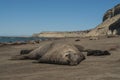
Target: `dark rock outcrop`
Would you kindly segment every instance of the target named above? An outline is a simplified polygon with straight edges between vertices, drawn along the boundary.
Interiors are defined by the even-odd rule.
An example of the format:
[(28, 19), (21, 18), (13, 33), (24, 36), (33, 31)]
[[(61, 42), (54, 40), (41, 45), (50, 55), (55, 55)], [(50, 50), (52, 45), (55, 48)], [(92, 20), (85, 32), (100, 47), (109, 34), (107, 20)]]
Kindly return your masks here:
[(113, 18), (113, 9), (109, 9), (104, 15), (103, 18), (103, 22), (107, 19), (111, 18), (112, 16)]
[(113, 17), (119, 14), (120, 14), (120, 4), (117, 5), (111, 9), (110, 9), (104, 14), (103, 18), (103, 22), (108, 19)]
[(114, 34), (112, 35), (120, 35), (120, 19), (117, 20), (117, 21), (109, 26), (109, 30)]

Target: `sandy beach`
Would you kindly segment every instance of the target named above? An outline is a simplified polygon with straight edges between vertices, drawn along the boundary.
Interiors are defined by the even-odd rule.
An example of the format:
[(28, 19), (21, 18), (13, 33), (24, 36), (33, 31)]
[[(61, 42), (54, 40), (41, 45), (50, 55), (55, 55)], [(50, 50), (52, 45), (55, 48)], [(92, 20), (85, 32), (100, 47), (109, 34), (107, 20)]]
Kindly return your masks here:
[[(85, 47), (85, 49), (92, 49), (97, 50), (95, 49), (102, 50), (110, 50), (111, 55), (107, 56), (86, 56), (86, 59), (79, 64), (80, 65), (74, 66), (62, 65), (48, 64), (38, 63), (34, 63), (33, 64), (34, 60), (15, 60), (13, 61), (9, 60), (11, 57), (20, 53), (20, 50), (25, 49), (29, 49), (34, 48), (40, 46), (40, 45), (50, 41), (43, 41), (39, 44), (31, 44), (15, 45), (1, 46), (0, 49), (0, 80), (120, 80), (120, 41), (120, 37), (114, 37), (112, 38), (101, 38), (97, 40), (90, 40), (87, 38), (82, 39), (78, 38), (68, 38), (57, 40), (52, 40), (52, 41), (57, 42), (70, 43), (77, 44), (81, 45)], [(80, 41), (75, 41), (76, 39), (80, 39)], [(86, 53), (83, 54), (86, 55)]]

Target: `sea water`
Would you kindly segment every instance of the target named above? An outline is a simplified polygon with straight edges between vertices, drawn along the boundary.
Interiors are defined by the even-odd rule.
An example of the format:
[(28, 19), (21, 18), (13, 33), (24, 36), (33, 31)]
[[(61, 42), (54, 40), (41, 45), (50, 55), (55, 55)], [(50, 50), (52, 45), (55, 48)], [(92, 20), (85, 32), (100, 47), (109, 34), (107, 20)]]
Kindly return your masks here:
[(33, 40), (45, 40), (45, 38), (32, 37), (0, 37), (0, 41), (1, 43), (6, 42), (15, 42), (20, 41), (21, 42), (25, 42)]

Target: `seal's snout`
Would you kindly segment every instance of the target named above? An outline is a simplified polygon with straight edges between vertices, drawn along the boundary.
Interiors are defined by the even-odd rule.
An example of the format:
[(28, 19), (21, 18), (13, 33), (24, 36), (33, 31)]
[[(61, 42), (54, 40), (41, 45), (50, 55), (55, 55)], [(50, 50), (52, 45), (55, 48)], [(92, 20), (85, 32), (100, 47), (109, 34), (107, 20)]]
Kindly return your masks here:
[(80, 63), (74, 62), (70, 62), (70, 64), (68, 65), (73, 66), (78, 65)]
[(82, 58), (76, 53), (72, 53), (74, 52), (69, 51), (66, 56), (68, 60), (68, 64), (72, 66), (77, 65), (81, 62)]

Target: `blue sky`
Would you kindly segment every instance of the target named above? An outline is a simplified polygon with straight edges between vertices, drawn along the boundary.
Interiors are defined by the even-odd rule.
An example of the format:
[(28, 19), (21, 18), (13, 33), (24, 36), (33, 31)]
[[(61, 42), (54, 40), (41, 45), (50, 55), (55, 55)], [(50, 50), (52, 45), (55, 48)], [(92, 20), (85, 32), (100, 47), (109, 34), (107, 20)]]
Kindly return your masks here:
[(34, 33), (38, 33), (44, 31), (75, 31), (84, 30), (96, 27), (96, 26), (102, 22), (102, 17), (106, 10), (107, 10), (111, 8), (117, 4), (120, 3), (120, 0), (0, 0), (0, 36), (16, 36), (31, 35)]

